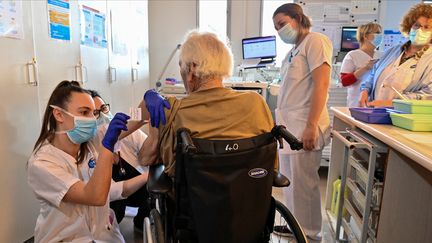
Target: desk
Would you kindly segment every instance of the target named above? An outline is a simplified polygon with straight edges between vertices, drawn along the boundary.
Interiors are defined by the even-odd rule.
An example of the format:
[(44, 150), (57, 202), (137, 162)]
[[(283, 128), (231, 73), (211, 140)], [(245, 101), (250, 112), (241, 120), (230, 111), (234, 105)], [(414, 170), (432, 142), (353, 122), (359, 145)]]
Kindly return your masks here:
[[(388, 146), (387, 166), (385, 171), (384, 188), (377, 233), (377, 242), (387, 243), (408, 242), (432, 242), (432, 149), (431, 132), (413, 132), (389, 125), (368, 124), (358, 121), (351, 117), (348, 108), (336, 107), (332, 108), (334, 113), (333, 130), (342, 131), (348, 128), (366, 133)], [(332, 188), (332, 182), (340, 176), (343, 158), (341, 159), (343, 146), (339, 141), (333, 139), (326, 198), (326, 209), (330, 208)]]

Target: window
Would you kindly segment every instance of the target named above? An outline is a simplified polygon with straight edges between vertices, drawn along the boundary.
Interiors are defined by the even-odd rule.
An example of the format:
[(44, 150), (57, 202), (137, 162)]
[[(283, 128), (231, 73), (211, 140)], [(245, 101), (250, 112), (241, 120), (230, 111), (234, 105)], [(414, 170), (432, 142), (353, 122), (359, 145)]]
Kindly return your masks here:
[(261, 35), (264, 36), (275, 35), (277, 38), (277, 42), (276, 47), (277, 49), (276, 66), (281, 66), (282, 61), (293, 45), (286, 44), (279, 38), (277, 32), (274, 28), (273, 19), (272, 21), (273, 14), (276, 9), (283, 4), (292, 2), (294, 1), (280, 0), (262, 0), (262, 16), (261, 31)]
[(228, 0), (219, 0), (215, 1), (207, 0), (199, 0), (198, 3), (199, 7), (198, 8), (199, 21), (198, 24), (199, 28), (205, 30), (217, 33), (219, 35), (222, 37), (227, 37), (227, 22)]
[(430, 1), (424, 0), (423, 2), (427, 4), (432, 4), (432, 1)]

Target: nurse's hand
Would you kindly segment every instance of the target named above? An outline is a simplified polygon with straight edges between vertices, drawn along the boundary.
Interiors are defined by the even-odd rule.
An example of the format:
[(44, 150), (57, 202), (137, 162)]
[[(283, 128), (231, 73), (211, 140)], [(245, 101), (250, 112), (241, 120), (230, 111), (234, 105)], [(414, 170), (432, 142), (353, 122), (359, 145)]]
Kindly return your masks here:
[(363, 67), (365, 70), (369, 70), (373, 68), (374, 64), (378, 61), (377, 59), (373, 59), (371, 60)]
[(148, 90), (144, 95), (144, 99), (147, 109), (150, 114), (151, 126), (154, 127), (158, 128), (161, 121), (164, 126), (166, 122), (166, 121), (164, 108), (165, 109), (166, 108), (170, 109), (171, 108), (169, 102), (156, 91), (154, 90)]
[(360, 94), (360, 95), (359, 104), (358, 102), (359, 107), (364, 107), (368, 106), (368, 90), (363, 90)]
[(307, 151), (313, 150), (315, 147), (316, 142), (318, 137), (318, 126), (314, 125), (307, 125), (304, 130), (303, 132), (301, 141), (303, 142), (303, 149)]
[(112, 120), (110, 122), (104, 137), (102, 141), (102, 144), (104, 147), (112, 152), (114, 151), (114, 146), (116, 143), (121, 132), (122, 131), (127, 131), (127, 120), (131, 118), (127, 115), (123, 113), (116, 113)]
[(373, 107), (388, 107), (392, 106), (392, 100), (373, 100), (375, 101), (368, 102), (367, 105)]

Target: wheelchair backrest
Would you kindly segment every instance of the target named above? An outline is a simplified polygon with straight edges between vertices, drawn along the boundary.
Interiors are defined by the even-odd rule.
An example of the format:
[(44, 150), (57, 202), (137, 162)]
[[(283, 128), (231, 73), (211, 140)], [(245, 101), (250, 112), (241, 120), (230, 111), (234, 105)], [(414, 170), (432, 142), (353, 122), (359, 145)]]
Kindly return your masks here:
[(195, 235), (199, 242), (261, 242), (267, 221), (269, 217), (274, 168), (277, 152), (277, 142), (273, 134), (269, 133), (246, 139), (230, 140), (208, 140), (193, 138), (186, 145), (180, 131), (178, 133), (176, 159), (176, 172), (175, 176), (176, 192), (176, 227), (180, 232), (184, 230), (195, 231)]

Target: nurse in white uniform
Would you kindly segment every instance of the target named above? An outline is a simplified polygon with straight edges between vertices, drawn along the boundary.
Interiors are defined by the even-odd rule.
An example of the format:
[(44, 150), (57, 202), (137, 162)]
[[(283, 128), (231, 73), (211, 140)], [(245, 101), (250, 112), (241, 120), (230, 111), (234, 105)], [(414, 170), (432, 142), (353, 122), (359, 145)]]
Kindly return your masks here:
[(285, 43), (294, 45), (283, 61), (281, 71), (282, 81), (277, 103), (276, 116), (277, 123), (283, 125), (303, 142), (304, 150), (298, 151), (291, 151), (287, 143), (279, 153), (281, 172), (288, 176), (291, 182), (290, 187), (284, 189), (284, 197), (288, 207), (299, 221), (305, 232), (311, 242), (319, 242), (321, 238), (321, 212), (318, 169), (319, 169), (323, 147), (329, 142), (329, 116), (326, 107), (330, 78), (332, 51), (332, 44), (327, 37), (319, 33), (310, 32), (311, 23), (308, 17), (304, 15), (301, 7), (293, 2), (281, 6), (274, 12), (273, 19), (274, 25), (280, 37)]
[(366, 78), (377, 59), (376, 48), (380, 46), (383, 38), (381, 25), (374, 23), (368, 23), (358, 27), (356, 37), (360, 44), (360, 48), (352, 51), (348, 52), (343, 61), (341, 66), (340, 75), (342, 85), (347, 88), (347, 107), (358, 107), (358, 103), (360, 96), (360, 85), (362, 80)]
[[(117, 113), (111, 122), (103, 139), (101, 148), (98, 152), (89, 140), (95, 135), (97, 126), (94, 114), (95, 106), (91, 96), (87, 91), (81, 88), (77, 82), (62, 81), (54, 90), (49, 100), (45, 111), (41, 133), (35, 145), (33, 153), (28, 162), (28, 183), (33, 190), (41, 206), (35, 229), (35, 242), (124, 242), (114, 215), (108, 204), (110, 188), (114, 146), (122, 130), (127, 130), (126, 124), (129, 117), (121, 113)], [(122, 187), (111, 188), (111, 196), (121, 197)]]
[(386, 51), (379, 61), (375, 64), (368, 77), (362, 81), (360, 88), (362, 89), (359, 102), (360, 106), (392, 106), (392, 99), (402, 98), (400, 96), (410, 99), (432, 99), (432, 50), (431, 46), (432, 38), (432, 5), (428, 4), (417, 4), (411, 8), (403, 18), (401, 25), (401, 32), (409, 37), (409, 41), (403, 44), (395, 46)]

